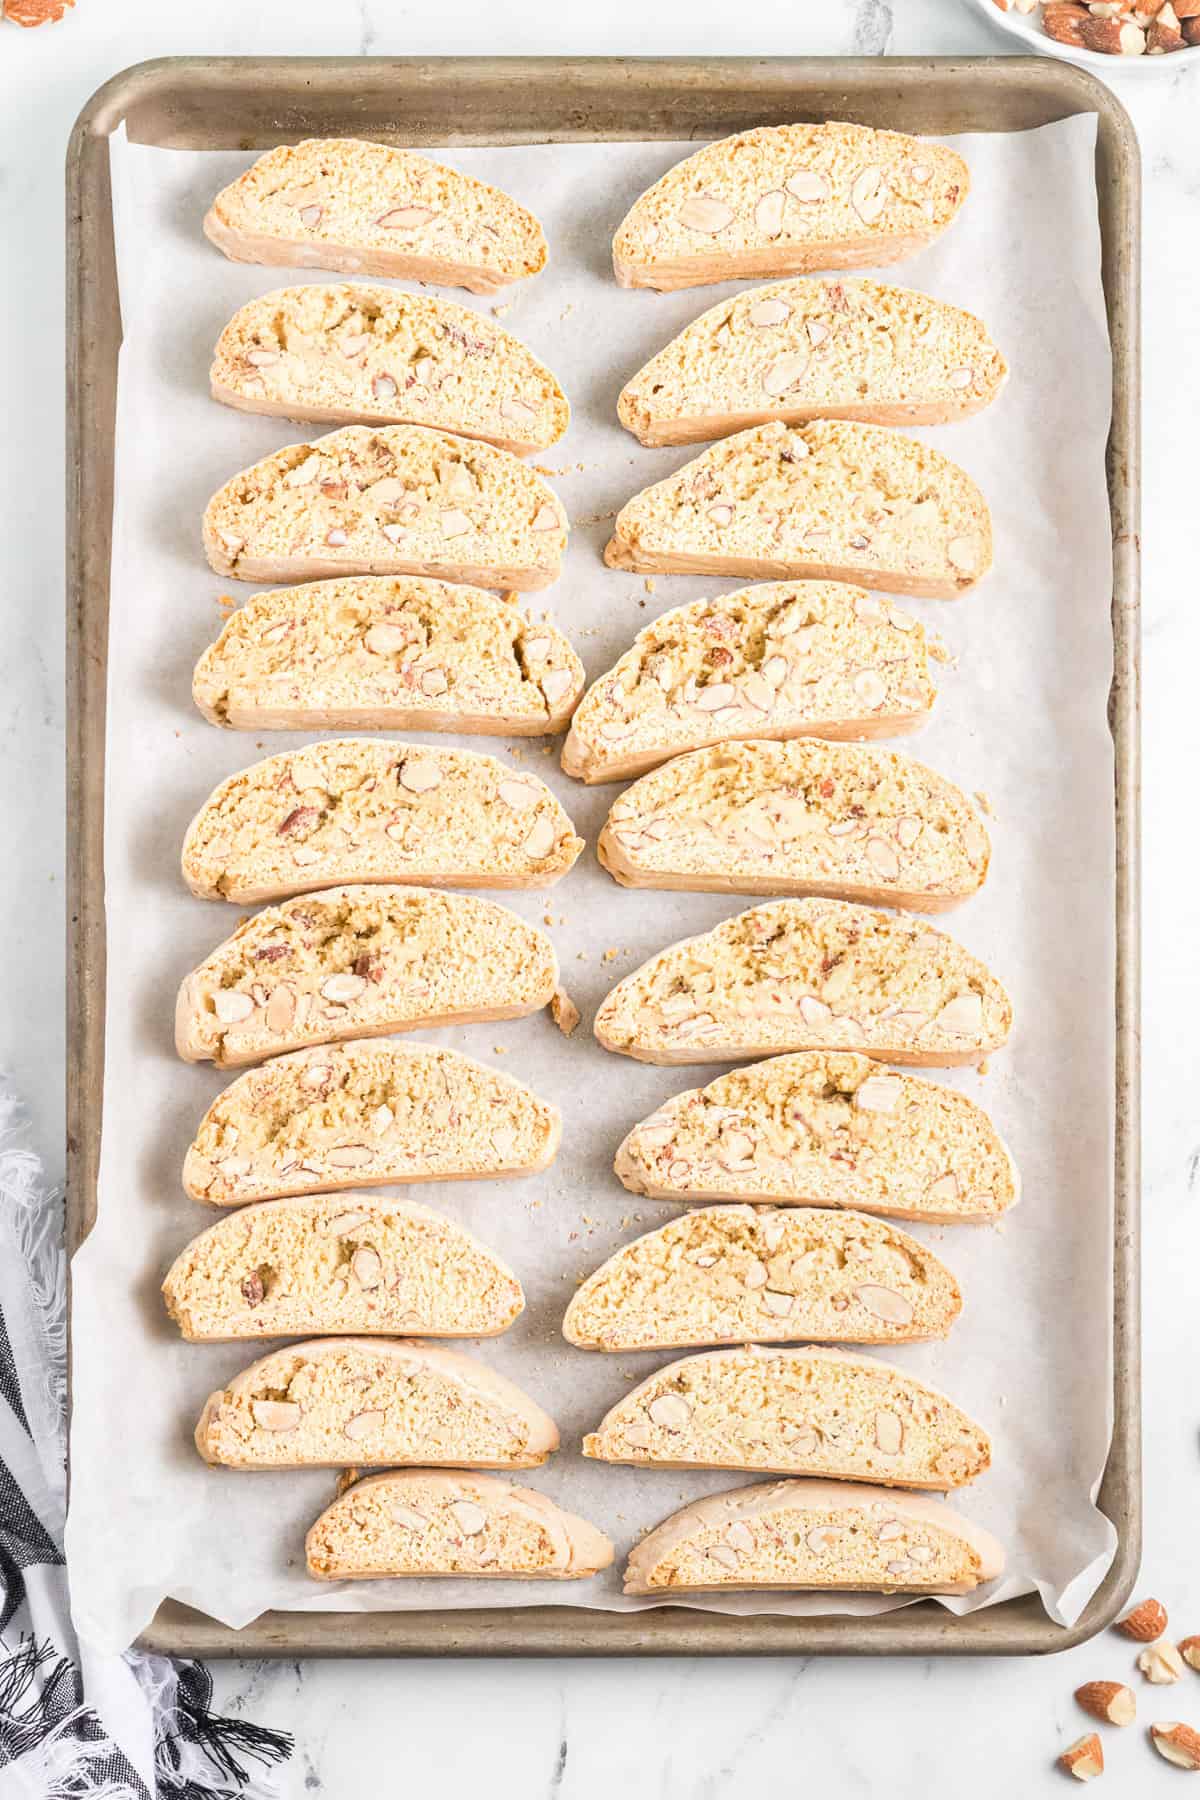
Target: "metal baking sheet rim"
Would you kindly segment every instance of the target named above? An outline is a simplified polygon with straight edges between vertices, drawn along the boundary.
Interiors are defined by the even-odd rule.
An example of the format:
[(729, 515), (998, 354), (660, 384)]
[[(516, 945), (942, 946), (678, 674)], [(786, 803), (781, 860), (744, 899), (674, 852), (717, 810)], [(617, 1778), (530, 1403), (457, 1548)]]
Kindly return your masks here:
[(140, 1640), (141, 1648), (178, 1656), (710, 1654), (1037, 1654), (1062, 1650), (1095, 1636), (1120, 1613), (1136, 1576), (1141, 1551), (1141, 1427), (1139, 1301), (1140, 1125), (1140, 598), (1140, 158), (1131, 119), (1100, 80), (1071, 66), (1036, 58), (990, 57), (971, 59), (168, 58), (137, 65), (111, 78), (83, 108), (67, 149), (67, 681), (68, 765), (67, 1247), (74, 1252), (95, 1220), (104, 1057), (105, 929), (103, 863), (105, 688), (116, 366), (121, 333), (113, 249), (107, 137), (124, 120), (133, 139), (178, 147), (262, 147), (311, 135), (366, 135), (403, 142), (555, 141), (721, 135), (757, 123), (829, 116), (930, 133), (1027, 128), (1079, 112), (1095, 112), (1102, 264), (1113, 356), (1113, 417), (1107, 456), (1114, 553), (1114, 665), (1109, 714), (1115, 749), (1116, 983), (1113, 1441), (1098, 1501), (1119, 1534), (1113, 1567), (1073, 1628), (1048, 1620), (1035, 1593), (959, 1618), (928, 1602), (874, 1617), (733, 1617), (665, 1607), (629, 1614), (569, 1607), (391, 1613), (267, 1613), (238, 1632), (175, 1602), (164, 1603)]

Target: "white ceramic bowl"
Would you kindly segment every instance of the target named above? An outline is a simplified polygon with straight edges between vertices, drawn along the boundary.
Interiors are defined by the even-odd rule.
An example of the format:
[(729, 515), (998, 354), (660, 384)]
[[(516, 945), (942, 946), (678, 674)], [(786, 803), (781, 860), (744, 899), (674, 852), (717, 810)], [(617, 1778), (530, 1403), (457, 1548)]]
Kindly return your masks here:
[(988, 19), (998, 30), (1033, 50), (1102, 72), (1141, 75), (1157, 74), (1194, 65), (1200, 57), (1200, 46), (1192, 46), (1169, 54), (1133, 56), (1112, 55), (1066, 45), (1050, 37), (1041, 26), (1040, 8), (1032, 14), (1021, 14), (1014, 11), (1003, 12), (990, 0), (967, 0), (973, 9)]

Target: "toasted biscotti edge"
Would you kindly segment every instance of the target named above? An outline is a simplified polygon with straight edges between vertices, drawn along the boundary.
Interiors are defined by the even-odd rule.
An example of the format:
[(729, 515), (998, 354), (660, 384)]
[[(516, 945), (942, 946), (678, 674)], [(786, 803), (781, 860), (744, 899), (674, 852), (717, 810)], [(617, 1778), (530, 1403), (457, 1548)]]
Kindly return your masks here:
[[(439, 1454), (436, 1466), (452, 1468), (496, 1467), (518, 1469), (539, 1467), (560, 1447), (560, 1432), (551, 1417), (522, 1389), (478, 1359), (419, 1339), (329, 1336), (299, 1342), (261, 1356), (207, 1398), (193, 1434), (198, 1453), (211, 1466), (247, 1469), (301, 1467), (343, 1467), (345, 1457), (325, 1463), (304, 1459), (291, 1463), (280, 1461), (261, 1463), (224, 1459), (214, 1454), (213, 1433), (227, 1396), (248, 1393), (271, 1372), (272, 1364), (300, 1355), (308, 1362), (317, 1362), (351, 1349), (359, 1349), (383, 1361), (394, 1360), (399, 1368), (417, 1365), (460, 1385), (475, 1389), (499, 1408), (520, 1419), (529, 1430), (527, 1453), (519, 1459), (490, 1464), (468, 1461), (460, 1463)], [(360, 1466), (364, 1466), (361, 1451), (355, 1451)]]
[(794, 1481), (770, 1482), (701, 1498), (665, 1519), (633, 1548), (626, 1567), (624, 1593), (669, 1595), (681, 1589), (651, 1586), (650, 1578), (656, 1565), (697, 1530), (719, 1519), (751, 1519), (770, 1508), (787, 1488), (797, 1504), (814, 1508), (864, 1510), (873, 1504), (938, 1528), (960, 1539), (974, 1568), (959, 1581), (921, 1589), (917, 1583), (903, 1590), (952, 1594), (967, 1593), (1002, 1574), (1006, 1560), (1002, 1545), (985, 1529), (951, 1510), (944, 1502), (893, 1489), (800, 1479)]

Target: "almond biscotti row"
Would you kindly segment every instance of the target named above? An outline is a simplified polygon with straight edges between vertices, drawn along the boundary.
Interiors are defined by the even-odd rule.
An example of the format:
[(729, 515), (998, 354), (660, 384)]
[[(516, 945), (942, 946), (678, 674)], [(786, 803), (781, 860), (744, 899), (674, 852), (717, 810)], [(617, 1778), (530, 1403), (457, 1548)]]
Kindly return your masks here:
[(291, 286), (254, 299), (241, 308), (218, 338), (209, 380), (214, 399), (243, 411), (325, 423), (419, 424), (479, 439), (519, 455), (548, 447), (565, 433), (570, 411), (559, 383), (524, 344), (485, 316), (449, 301), (388, 288), (357, 285)]
[(789, 741), (741, 741), (686, 753), (641, 778), (613, 805), (596, 847), (601, 864), (624, 886), (756, 894), (807, 893), (904, 907), (921, 912), (941, 911), (975, 894), (987, 877), (990, 841), (977, 808), (957, 786), (918, 762), (890, 751), (797, 737)]
[(629, 651), (591, 685), (573, 713), (562, 755), (563, 770), (591, 785), (636, 776), (674, 756), (714, 744), (749, 738), (870, 738), (910, 732), (926, 722), (936, 697), (926, 629), (913, 615), (861, 587), (832, 582), (798, 581), (763, 584), (671, 609), (640, 631)]
[[(1003, 1573), (1004, 1553), (998, 1541), (939, 1501), (880, 1487), (849, 1489), (836, 1482), (789, 1480), (711, 1495), (665, 1520), (630, 1552), (623, 1591), (664, 1602), (678, 1593), (756, 1589), (805, 1589), (917, 1594), (963, 1594)], [(500, 1477), (442, 1471), (393, 1471), (352, 1482), (322, 1514), (306, 1536), (307, 1573), (319, 1580), (422, 1577), (577, 1578), (592, 1576), (612, 1563), (612, 1545), (596, 1528), (530, 1489), (512, 1487)]]
[(568, 872), (584, 846), (566, 814), (543, 782), (481, 753), (383, 740), (337, 739), (272, 756), (228, 778), (210, 796), (188, 827), (182, 853), (183, 880), (197, 897), (252, 903), (355, 882), (494, 888), (546, 887)]
[(185, 1156), (183, 1183), (187, 1195), (215, 1206), (240, 1205), (248, 1201), (383, 1184), (527, 1175), (545, 1168), (556, 1155), (561, 1136), (560, 1112), (517, 1080), (453, 1050), (378, 1038), (325, 1046), (279, 1056), (237, 1077), (209, 1107)]
[(513, 454), (476, 440), (417, 425), (351, 425), (310, 442), (289, 445), (233, 477), (211, 499), (204, 515), (203, 540), (208, 563), (218, 574), (251, 581), (299, 581), (354, 574), (421, 575), (501, 589), (534, 590), (550, 585), (559, 575), (567, 540), (567, 519), (560, 501), (544, 480)]
[(192, 692), (197, 708), (214, 724), (246, 730), (367, 729), (439, 731), (516, 736), (552, 734), (566, 728), (583, 688), (583, 667), (565, 636), (547, 622), (534, 621), (507, 598), (476, 587), (423, 579), (361, 576), (312, 583), (256, 594), (234, 612), (194, 670)]
[(716, 438), (775, 419), (795, 425), (819, 418), (837, 418), (883, 425), (929, 425), (949, 422), (979, 412), (996, 398), (1007, 376), (1006, 363), (979, 320), (968, 312), (921, 293), (868, 280), (792, 280), (741, 293), (702, 314), (631, 379), (618, 398), (618, 418), (643, 444), (651, 447)]
[(1007, 993), (985, 965), (947, 936), (918, 919), (875, 911), (839, 899), (779, 900), (736, 915), (704, 934), (675, 943), (628, 976), (609, 993), (596, 1014), (594, 1033), (604, 1048), (648, 1062), (667, 1064), (745, 1060), (795, 1051), (852, 1051), (886, 1062), (932, 1066), (975, 1065), (1004, 1044), (1011, 1028), (1012, 1008)]
[(954, 598), (976, 585), (992, 562), (992, 528), (987, 504), (975, 483), (958, 465), (928, 445), (872, 425), (820, 419), (795, 428), (776, 421), (728, 436), (675, 473), (634, 497), (619, 511), (604, 558), (611, 567), (642, 572), (728, 575), (751, 580), (795, 578), (844, 581), (928, 598)]

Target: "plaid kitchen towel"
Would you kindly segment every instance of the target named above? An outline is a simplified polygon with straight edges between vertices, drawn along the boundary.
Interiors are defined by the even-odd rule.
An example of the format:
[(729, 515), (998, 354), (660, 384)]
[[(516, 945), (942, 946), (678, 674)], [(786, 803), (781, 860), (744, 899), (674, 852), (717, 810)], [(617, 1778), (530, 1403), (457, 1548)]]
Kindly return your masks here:
[(292, 1753), (290, 1735), (210, 1712), (212, 1680), (202, 1664), (136, 1654), (91, 1653), (77, 1638), (70, 1618), (67, 1571), (62, 1549), (66, 1504), (65, 1443), (66, 1275), (61, 1199), (47, 1188), (38, 1158), (24, 1143), (20, 1106), (12, 1086), (0, 1075), (0, 1800), (248, 1800), (277, 1792), (266, 1771)]

